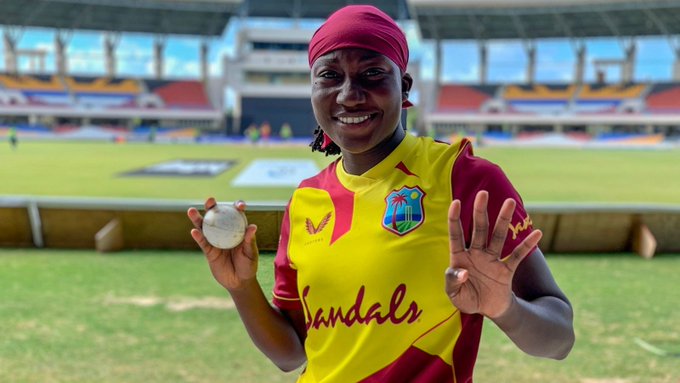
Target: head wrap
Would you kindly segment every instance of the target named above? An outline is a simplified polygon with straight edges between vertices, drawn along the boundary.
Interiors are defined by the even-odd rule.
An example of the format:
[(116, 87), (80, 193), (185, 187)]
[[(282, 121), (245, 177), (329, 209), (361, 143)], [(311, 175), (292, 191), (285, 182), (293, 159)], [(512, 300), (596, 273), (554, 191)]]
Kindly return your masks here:
[(371, 50), (384, 55), (392, 60), (404, 73), (408, 64), (409, 54), (406, 37), (400, 28), (392, 18), (374, 6), (366, 5), (351, 5), (340, 9), (331, 15), (321, 27), (314, 34), (309, 45), (309, 62), (310, 68), (319, 57), (336, 50), (346, 48), (361, 48)]
[[(342, 8), (331, 15), (314, 34), (309, 45), (308, 57), (310, 69), (318, 58), (328, 53), (339, 49), (350, 48), (358, 48), (370, 50), (381, 54), (389, 58), (405, 73), (409, 58), (409, 53), (407, 41), (403, 32), (393, 19), (388, 15), (374, 6), (366, 5), (351, 5)], [(414, 105), (406, 99), (401, 106), (407, 108)]]

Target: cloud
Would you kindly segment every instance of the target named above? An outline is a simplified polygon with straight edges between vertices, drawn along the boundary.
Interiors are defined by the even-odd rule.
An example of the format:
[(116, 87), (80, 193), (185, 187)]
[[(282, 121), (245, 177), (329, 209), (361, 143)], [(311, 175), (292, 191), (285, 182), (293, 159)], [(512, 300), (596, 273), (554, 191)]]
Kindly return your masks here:
[(53, 43), (43, 42), (38, 42), (34, 47), (34, 49), (40, 50), (44, 51), (48, 53), (53, 53), (55, 52), (55, 48)]
[(452, 71), (453, 72), (444, 72), (442, 75), (442, 80), (445, 82), (450, 82), (454, 81), (459, 82), (479, 82), (480, 77), (480, 73), (479, 66), (473, 64), (465, 68)]
[[(163, 77), (174, 78), (195, 78), (200, 76), (200, 64), (197, 60), (187, 61), (187, 60), (172, 56), (167, 56), (164, 58)], [(144, 71), (153, 76), (155, 72), (155, 65), (153, 60), (145, 63), (144, 67)]]
[(101, 51), (82, 51), (77, 55), (70, 54), (68, 57), (68, 63), (67, 65), (69, 73), (81, 74), (98, 74), (103, 73), (104, 66), (104, 62), (101, 56)]

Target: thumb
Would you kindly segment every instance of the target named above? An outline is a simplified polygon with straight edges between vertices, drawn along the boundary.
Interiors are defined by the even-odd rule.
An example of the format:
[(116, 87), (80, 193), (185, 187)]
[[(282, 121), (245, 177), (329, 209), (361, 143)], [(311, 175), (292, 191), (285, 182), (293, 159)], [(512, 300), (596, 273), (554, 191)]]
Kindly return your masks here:
[(468, 272), (466, 269), (458, 268), (448, 267), (445, 273), (446, 279), (446, 290), (449, 295), (453, 294), (455, 295), (463, 284), (468, 280)]

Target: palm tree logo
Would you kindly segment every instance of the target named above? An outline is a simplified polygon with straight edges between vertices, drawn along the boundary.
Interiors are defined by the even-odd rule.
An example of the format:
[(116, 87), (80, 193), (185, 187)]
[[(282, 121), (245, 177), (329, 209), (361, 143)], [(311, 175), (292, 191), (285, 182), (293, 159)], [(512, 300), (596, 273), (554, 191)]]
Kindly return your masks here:
[(406, 234), (421, 225), (424, 220), (423, 197), (425, 196), (425, 192), (417, 186), (413, 187), (407, 187), (405, 186), (398, 190), (394, 190), (385, 198), (386, 206), (382, 222), (383, 227), (392, 232), (401, 236)]
[(391, 226), (394, 231), (398, 231), (397, 222), (397, 214), (399, 207), (407, 203), (407, 199), (403, 192), (394, 194), (390, 197), (390, 204), (393, 208), (392, 213)]

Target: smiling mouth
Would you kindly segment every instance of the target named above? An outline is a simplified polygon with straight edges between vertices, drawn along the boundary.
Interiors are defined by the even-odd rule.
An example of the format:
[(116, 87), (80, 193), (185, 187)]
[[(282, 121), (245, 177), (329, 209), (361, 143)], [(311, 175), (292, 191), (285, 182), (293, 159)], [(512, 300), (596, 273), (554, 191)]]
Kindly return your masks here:
[(370, 114), (362, 116), (344, 117), (337, 117), (337, 118), (341, 123), (346, 124), (359, 124), (364, 122), (370, 119), (375, 115), (373, 114)]

